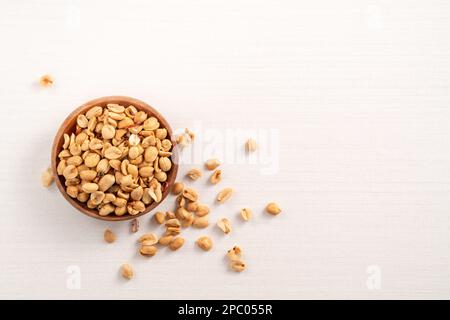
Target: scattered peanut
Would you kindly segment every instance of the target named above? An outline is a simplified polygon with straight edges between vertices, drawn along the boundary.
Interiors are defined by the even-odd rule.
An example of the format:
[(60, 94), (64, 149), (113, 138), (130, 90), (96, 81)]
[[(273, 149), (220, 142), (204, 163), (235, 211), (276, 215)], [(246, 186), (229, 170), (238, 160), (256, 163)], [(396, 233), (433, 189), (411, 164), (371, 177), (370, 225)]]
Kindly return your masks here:
[(43, 172), (41, 176), (41, 180), (42, 186), (47, 187), (48, 187), (52, 184), (54, 180), (54, 176), (53, 176), (51, 168), (48, 168)]
[(172, 211), (167, 211), (165, 214), (165, 219), (167, 220), (176, 218), (176, 217), (175, 213), (171, 212)]
[(179, 235), (181, 232), (181, 228), (179, 227), (166, 227), (166, 235)]
[(176, 138), (177, 144), (183, 148), (187, 147), (189, 144), (193, 142), (195, 138), (195, 134), (188, 129), (186, 128), (184, 133), (180, 135)]
[(236, 272), (242, 272), (246, 267), (245, 261), (244, 263), (241, 258), (242, 256), (242, 251), (240, 247), (236, 246), (235, 245), (232, 249), (228, 250), (227, 255), (228, 259), (230, 260), (229, 265), (231, 269), (232, 270)]
[(144, 244), (145, 241), (145, 245), (154, 245), (158, 243), (158, 238), (155, 234), (151, 233), (146, 233), (140, 237), (138, 241), (142, 244)]
[(140, 250), (141, 255), (148, 256), (154, 256), (157, 252), (157, 247), (153, 245), (146, 244), (142, 244)]
[(177, 250), (183, 246), (185, 241), (184, 238), (180, 237), (176, 237), (170, 242), (169, 247), (172, 250)]
[(282, 212), (281, 211), (281, 210), (276, 202), (270, 202), (266, 207), (267, 214), (268, 213), (272, 215), (277, 215)]
[(187, 134), (192, 142), (193, 141), (195, 140), (195, 134), (191, 131), (189, 130), (191, 129), (185, 128), (185, 134)]
[(243, 220), (248, 221), (251, 219), (253, 214), (251, 209), (247, 208), (244, 208), (240, 210), (240, 216), (241, 216)]
[(123, 278), (130, 280), (133, 276), (134, 274), (132, 266), (130, 264), (126, 263), (121, 266), (121, 274)]
[(202, 172), (198, 169), (196, 168), (192, 168), (194, 169), (189, 170), (186, 175), (193, 180), (197, 180), (198, 179), (202, 176)]
[(183, 183), (179, 182), (175, 182), (172, 188), (172, 192), (174, 195), (178, 195), (182, 193), (184, 189), (184, 187)]
[(204, 228), (208, 227), (209, 223), (209, 218), (207, 214), (206, 216), (200, 217), (195, 217), (193, 221), (192, 226), (196, 228)]
[(166, 214), (162, 212), (159, 211), (155, 213), (154, 216), (155, 221), (159, 224), (163, 224), (166, 218)]
[(43, 87), (48, 87), (52, 85), (53, 85), (54, 81), (52, 76), (47, 74), (40, 77), (39, 84)]
[(198, 208), (199, 205), (198, 202), (190, 202), (188, 203), (187, 203), (185, 207), (187, 208), (185, 209), (191, 212), (195, 212)]
[(210, 182), (213, 184), (216, 184), (220, 182), (222, 178), (222, 171), (220, 170), (215, 170), (211, 176), (210, 178)]
[(227, 257), (231, 260), (237, 260), (241, 258), (242, 256), (242, 249), (238, 246), (234, 246), (233, 248), (227, 251)]
[(212, 240), (209, 237), (205, 236), (201, 236), (196, 242), (196, 243), (198, 246), (199, 247), (205, 251), (207, 251), (211, 249), (213, 244)]
[(104, 239), (107, 243), (111, 243), (115, 242), (115, 241), (117, 237), (116, 236), (110, 229), (106, 229), (104, 233)]
[(159, 240), (159, 244), (165, 246), (169, 245), (172, 241), (174, 237), (173, 235), (166, 235), (162, 237)]
[(231, 196), (233, 192), (233, 189), (231, 188), (226, 188), (219, 192), (219, 193), (217, 197), (217, 201), (220, 203), (222, 203), (229, 199)]
[(195, 201), (194, 202), (198, 200), (198, 194), (194, 189), (190, 188), (185, 188), (182, 193), (183, 197), (191, 201)]
[(243, 272), (241, 271), (245, 270), (246, 266), (244, 262), (240, 260), (232, 260), (230, 263), (230, 267), (233, 271), (238, 272)]
[(170, 227), (179, 228), (181, 225), (179, 220), (175, 218), (176, 219), (170, 219), (166, 221), (165, 225), (168, 229)]
[(229, 220), (225, 218), (222, 218), (217, 222), (217, 226), (226, 234), (230, 233), (232, 230), (231, 225)]
[(247, 140), (246, 145), (246, 151), (250, 153), (256, 151), (258, 146), (257, 145), (257, 144), (256, 140), (255, 140), (251, 138)]
[(181, 221), (181, 224), (183, 228), (187, 228), (190, 227), (193, 223), (195, 218), (194, 215), (192, 215), (187, 218)]
[(210, 159), (205, 162), (205, 166), (207, 169), (208, 170), (215, 170), (219, 165), (220, 167), (220, 164), (219, 160), (215, 159)]
[(131, 233), (135, 233), (138, 232), (139, 228), (139, 221), (137, 219), (133, 219), (131, 222)]
[(202, 217), (208, 215), (210, 211), (209, 207), (204, 204), (198, 204), (196, 209), (195, 212), (197, 216)]

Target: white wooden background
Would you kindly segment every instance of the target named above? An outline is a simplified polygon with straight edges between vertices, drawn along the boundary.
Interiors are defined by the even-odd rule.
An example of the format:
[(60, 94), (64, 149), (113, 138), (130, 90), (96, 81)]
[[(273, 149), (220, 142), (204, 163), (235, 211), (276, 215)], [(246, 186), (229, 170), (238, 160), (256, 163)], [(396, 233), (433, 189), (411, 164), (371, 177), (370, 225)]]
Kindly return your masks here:
[[(446, 0), (417, 0), (221, 1), (201, 0), (135, 1), (0, 1), (0, 144), (0, 298), (117, 298), (122, 299), (225, 298), (450, 298), (450, 2)], [(154, 258), (146, 259), (137, 255), (136, 235), (130, 235), (127, 223), (106, 223), (83, 216), (67, 204), (54, 186), (48, 190), (40, 187), (40, 174), (49, 162), (50, 144), (60, 123), (71, 110), (86, 101), (100, 96), (121, 94), (139, 98), (157, 107), (176, 129), (197, 126), (199, 139), (215, 132), (219, 139), (229, 130), (255, 129), (271, 133), (275, 140), (264, 143), (260, 152), (280, 165), (271, 175), (263, 172), (264, 164), (225, 164), (223, 186), (233, 186), (237, 191), (234, 198), (220, 207), (213, 204), (212, 219), (229, 216), (236, 230), (227, 237), (213, 229), (186, 232), (187, 244), (177, 253), (162, 251)], [(248, 269), (240, 275), (228, 271), (222, 254), (235, 243), (244, 247)], [(215, 249), (206, 254), (194, 248), (194, 240), (202, 234), (212, 235)], [(126, 283), (118, 274), (119, 265), (127, 261), (135, 266), (136, 278)], [(284, 212), (274, 219), (261, 212), (268, 200), (277, 200)], [(203, 180), (195, 183), (206, 203), (211, 204), (218, 187), (210, 188)], [(255, 219), (244, 225), (235, 216), (242, 205), (253, 207)], [(81, 270), (81, 289), (67, 287), (71, 265)], [(45, 72), (54, 75), (56, 86), (44, 90), (35, 83)], [(107, 226), (118, 232), (118, 241), (111, 246), (104, 243), (101, 235)], [(209, 142), (199, 140), (195, 162), (200, 163)], [(141, 231), (156, 230), (148, 215), (141, 219)], [(368, 279), (378, 279), (381, 287), (367, 285)], [(180, 175), (192, 167), (195, 163), (182, 165)], [(234, 143), (223, 143), (240, 147), (242, 136)], [(173, 197), (162, 206), (171, 208)]]

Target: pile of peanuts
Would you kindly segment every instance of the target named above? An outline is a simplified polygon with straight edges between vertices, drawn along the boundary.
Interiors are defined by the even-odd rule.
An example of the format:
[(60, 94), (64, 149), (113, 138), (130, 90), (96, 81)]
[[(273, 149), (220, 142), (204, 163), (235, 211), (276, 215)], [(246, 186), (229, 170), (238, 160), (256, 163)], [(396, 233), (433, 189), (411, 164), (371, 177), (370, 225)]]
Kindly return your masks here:
[(64, 134), (64, 142), (61, 150), (58, 155), (57, 174), (64, 177), (67, 195), (86, 205), (88, 208), (97, 210), (100, 217), (112, 214), (119, 216), (126, 214), (134, 215), (144, 212), (147, 206), (155, 202), (160, 202), (165, 188), (169, 173), (172, 168), (172, 144), (166, 128), (162, 127), (157, 118), (137, 109), (131, 105), (126, 107), (118, 104), (108, 104), (104, 106), (94, 106), (85, 113), (78, 116), (75, 132), (68, 134)]
[[(158, 250), (158, 246), (166, 246), (173, 250), (177, 250), (185, 244), (185, 239), (180, 236), (182, 229), (191, 227), (204, 229), (209, 226), (209, 217), (210, 209), (207, 205), (200, 202), (200, 198), (198, 192), (194, 189), (190, 187), (186, 187), (182, 182), (176, 182), (172, 187), (172, 194), (176, 196), (175, 202), (176, 208), (175, 212), (169, 211), (164, 212), (158, 211), (153, 216), (155, 222), (165, 227), (165, 232), (159, 237), (153, 233), (146, 233), (139, 238), (140, 247), (139, 251), (141, 255), (149, 257), (154, 256)], [(229, 267), (232, 271), (241, 272), (246, 269), (246, 264), (242, 258), (243, 254), (242, 248), (238, 246), (234, 246), (226, 253), (229, 263)], [(221, 179), (210, 179), (213, 177), (221, 177), (221, 170), (216, 169), (222, 164), (216, 159), (208, 159), (205, 164), (205, 168), (210, 171), (214, 171), (209, 179), (212, 184), (219, 183)], [(213, 247), (213, 241), (209, 236), (203, 235), (197, 239), (195, 243), (201, 250), (208, 251)], [(218, 203), (223, 203), (232, 197), (234, 190), (228, 187), (221, 190), (215, 198)], [(225, 234), (229, 234), (232, 230), (231, 222), (226, 218), (220, 218), (215, 225)], [(265, 211), (269, 214), (276, 216), (282, 211), (276, 202), (271, 202), (266, 205)], [(196, 180), (203, 176), (202, 171), (197, 168), (193, 168), (187, 171), (186, 176), (192, 180)], [(239, 213), (241, 218), (245, 221), (252, 220), (253, 213), (250, 208), (242, 208)], [(122, 276), (127, 279), (131, 278), (133, 274), (132, 268), (130, 264), (124, 264), (121, 268)], [(257, 149), (255, 140), (245, 145), (248, 152), (253, 152)]]

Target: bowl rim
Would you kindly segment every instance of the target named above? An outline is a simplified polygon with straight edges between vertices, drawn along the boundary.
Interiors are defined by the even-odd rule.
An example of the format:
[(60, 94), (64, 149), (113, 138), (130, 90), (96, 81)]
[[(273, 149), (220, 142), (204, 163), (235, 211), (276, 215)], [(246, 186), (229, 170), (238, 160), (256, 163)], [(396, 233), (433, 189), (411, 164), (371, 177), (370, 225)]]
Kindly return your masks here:
[[(126, 96), (105, 96), (88, 101), (75, 109), (63, 120), (54, 138), (51, 153), (51, 168), (55, 179), (55, 183), (58, 189), (66, 200), (75, 208), (79, 211), (90, 217), (105, 221), (124, 221), (134, 219), (144, 215), (150, 212), (163, 202), (165, 198), (169, 195), (171, 188), (175, 182), (178, 171), (178, 149), (174, 138), (172, 129), (167, 121), (160, 112), (148, 104), (138, 99)], [(158, 120), (168, 132), (168, 136), (172, 143), (172, 166), (167, 178), (160, 202), (153, 202), (141, 213), (134, 215), (127, 213), (121, 216), (112, 215), (100, 216), (97, 210), (90, 209), (83, 205), (77, 200), (71, 197), (66, 193), (64, 185), (63, 177), (57, 174), (58, 155), (62, 146), (64, 133), (66, 133), (71, 122), (75, 118), (80, 114), (97, 105), (105, 106), (109, 103), (123, 103), (134, 106), (139, 110), (145, 111), (158, 119)]]

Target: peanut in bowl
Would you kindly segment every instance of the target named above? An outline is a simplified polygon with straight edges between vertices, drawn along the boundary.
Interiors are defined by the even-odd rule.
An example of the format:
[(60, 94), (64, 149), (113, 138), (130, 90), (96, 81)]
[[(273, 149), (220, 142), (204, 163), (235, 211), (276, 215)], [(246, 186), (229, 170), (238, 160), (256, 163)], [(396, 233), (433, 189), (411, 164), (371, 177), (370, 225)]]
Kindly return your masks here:
[(144, 215), (158, 206), (169, 193), (175, 181), (178, 169), (175, 141), (170, 125), (159, 112), (144, 102), (133, 98), (121, 96), (108, 96), (89, 101), (73, 111), (61, 125), (55, 137), (52, 149), (51, 166), (57, 186), (66, 200), (74, 207), (88, 216), (107, 221), (119, 221), (131, 219)]

